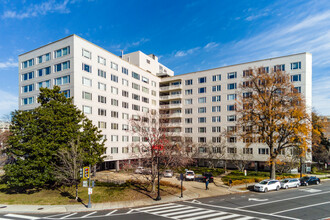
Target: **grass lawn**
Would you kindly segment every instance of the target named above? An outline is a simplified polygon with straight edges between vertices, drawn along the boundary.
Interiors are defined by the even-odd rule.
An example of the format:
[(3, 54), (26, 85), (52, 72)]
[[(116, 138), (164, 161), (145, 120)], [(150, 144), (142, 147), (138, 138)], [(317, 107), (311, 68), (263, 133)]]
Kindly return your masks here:
[[(6, 185), (0, 183), (0, 204), (6, 204), (10, 205), (13, 204), (36, 205), (55, 205), (82, 204), (79, 202), (75, 201), (74, 197), (75, 195), (75, 189), (66, 189), (48, 190), (44, 189), (38, 192), (32, 193), (31, 194), (25, 193), (10, 194), (6, 193)], [(97, 186), (93, 188), (92, 201), (94, 203), (102, 203), (120, 201), (128, 201), (146, 199), (152, 199), (157, 196), (150, 193), (150, 187), (146, 187), (145, 184), (139, 182), (135, 182), (121, 185), (110, 184), (106, 183), (97, 183)], [(179, 193), (180, 189), (176, 186), (169, 183), (165, 181), (161, 181), (161, 196)], [(85, 205), (88, 203), (88, 189), (80, 186), (79, 189), (79, 197)]]

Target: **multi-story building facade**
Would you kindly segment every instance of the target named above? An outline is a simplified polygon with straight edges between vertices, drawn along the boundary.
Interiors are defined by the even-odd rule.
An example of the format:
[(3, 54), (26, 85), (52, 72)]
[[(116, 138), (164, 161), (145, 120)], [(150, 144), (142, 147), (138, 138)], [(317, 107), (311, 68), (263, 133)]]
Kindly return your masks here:
[[(243, 79), (243, 72), (248, 69), (262, 66), (271, 70), (271, 68), (278, 68), (291, 74), (291, 78), (298, 90), (305, 98), (307, 105), (311, 107), (312, 58), (310, 53), (304, 53), (235, 65), (179, 75), (174, 76), (174, 72), (158, 62), (158, 58), (153, 54), (147, 55), (139, 51), (128, 54), (117, 56), (75, 35), (72, 35), (36, 49), (19, 56), (19, 110), (28, 110), (38, 106), (36, 101), (40, 87), (52, 87), (57, 84), (67, 97), (73, 97), (74, 104), (85, 113), (88, 118), (101, 129), (106, 141), (106, 168), (118, 167), (118, 161), (131, 159), (131, 151), (129, 147), (131, 143), (141, 141), (140, 137), (134, 136), (128, 132), (129, 127), (128, 120), (139, 116), (146, 112), (153, 110), (161, 110), (168, 117), (170, 130), (173, 136), (184, 137), (198, 145), (202, 145), (209, 142), (216, 144), (220, 142), (218, 133), (235, 125), (236, 118), (234, 106), (238, 91), (238, 85)], [(251, 152), (251, 161), (267, 161), (269, 156), (265, 147), (256, 144)], [(242, 151), (244, 143), (237, 143), (238, 152)], [(224, 141), (233, 142), (238, 142), (234, 137)], [(231, 151), (227, 151), (229, 157)]]

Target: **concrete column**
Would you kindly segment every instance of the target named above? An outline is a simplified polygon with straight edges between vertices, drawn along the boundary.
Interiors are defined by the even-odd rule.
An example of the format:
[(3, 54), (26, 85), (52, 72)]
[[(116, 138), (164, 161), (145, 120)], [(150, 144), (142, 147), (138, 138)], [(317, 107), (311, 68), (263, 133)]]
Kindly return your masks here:
[(117, 171), (121, 170), (120, 169), (119, 165), (119, 161), (118, 159), (115, 163), (116, 172)]

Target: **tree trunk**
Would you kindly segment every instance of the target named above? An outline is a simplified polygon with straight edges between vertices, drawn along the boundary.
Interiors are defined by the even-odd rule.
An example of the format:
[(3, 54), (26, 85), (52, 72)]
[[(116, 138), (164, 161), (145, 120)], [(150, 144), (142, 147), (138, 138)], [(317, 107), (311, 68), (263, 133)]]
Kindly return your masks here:
[(156, 190), (156, 180), (155, 182), (156, 176), (156, 165), (153, 159), (152, 164), (152, 172), (151, 176), (152, 174), (151, 181), (152, 185), (152, 189), (151, 193), (154, 193)]
[(78, 201), (78, 183), (76, 183), (76, 201)]
[(271, 167), (270, 172), (270, 179), (275, 179), (276, 177), (276, 168), (274, 159), (272, 159), (271, 161), (271, 165), (270, 169)]
[(224, 160), (224, 172), (227, 173), (227, 160)]

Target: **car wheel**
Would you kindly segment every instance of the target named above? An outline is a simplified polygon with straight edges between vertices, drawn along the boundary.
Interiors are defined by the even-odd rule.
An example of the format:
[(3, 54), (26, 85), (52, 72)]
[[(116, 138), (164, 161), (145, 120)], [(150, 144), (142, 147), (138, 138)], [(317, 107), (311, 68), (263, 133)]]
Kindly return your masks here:
[(297, 184), (296, 187), (297, 189), (299, 186), (299, 184)]
[(306, 181), (305, 185), (308, 186), (308, 183)]
[(265, 188), (264, 191), (264, 193), (268, 192), (268, 188)]
[(276, 191), (279, 191), (280, 189), (280, 187), (278, 185), (276, 188)]
[(316, 181), (316, 183), (318, 186), (320, 182), (318, 181)]
[(287, 186), (286, 184), (285, 189), (288, 189), (288, 185)]

